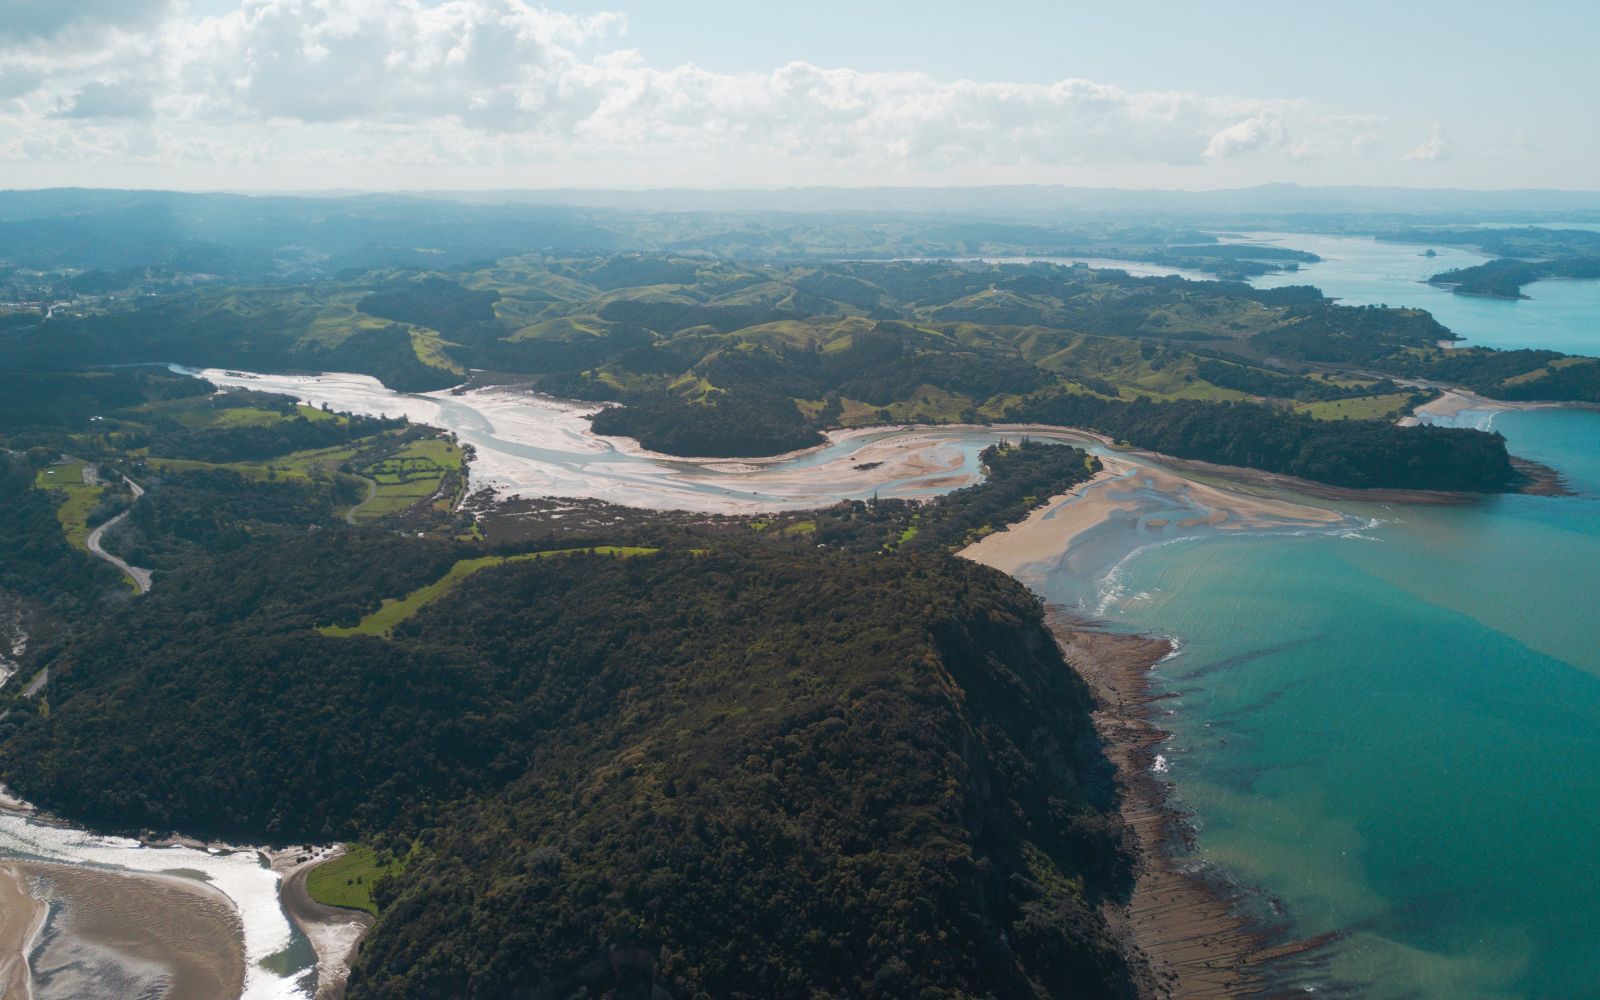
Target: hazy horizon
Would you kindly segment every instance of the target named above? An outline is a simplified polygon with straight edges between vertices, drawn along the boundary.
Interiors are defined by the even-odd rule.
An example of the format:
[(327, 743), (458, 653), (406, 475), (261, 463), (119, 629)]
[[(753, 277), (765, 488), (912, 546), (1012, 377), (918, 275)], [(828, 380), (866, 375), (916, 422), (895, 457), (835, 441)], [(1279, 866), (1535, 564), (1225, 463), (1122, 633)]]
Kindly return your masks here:
[(980, 183), (958, 184), (927, 183), (743, 184), (713, 185), (601, 185), (561, 184), (470, 188), (414, 186), (390, 187), (335, 186), (265, 187), (104, 184), (80, 183), (43, 183), (0, 186), (0, 192), (35, 192), (57, 190), (122, 191), (186, 194), (235, 194), (257, 196), (339, 197), (388, 194), (405, 195), (471, 195), (561, 193), (616, 193), (645, 194), (659, 192), (728, 193), (775, 193), (805, 191), (869, 192), (873, 191), (958, 192), (993, 191), (1047, 191), (1100, 192), (1137, 195), (1209, 195), (1287, 190), (1320, 193), (1336, 191), (1361, 192), (1418, 192), (1473, 195), (1515, 194), (1600, 195), (1600, 183), (1593, 187), (1409, 185), (1393, 184), (1305, 184), (1289, 181), (1271, 181), (1248, 185), (1225, 185), (1204, 187), (1091, 185), (1059, 183)]

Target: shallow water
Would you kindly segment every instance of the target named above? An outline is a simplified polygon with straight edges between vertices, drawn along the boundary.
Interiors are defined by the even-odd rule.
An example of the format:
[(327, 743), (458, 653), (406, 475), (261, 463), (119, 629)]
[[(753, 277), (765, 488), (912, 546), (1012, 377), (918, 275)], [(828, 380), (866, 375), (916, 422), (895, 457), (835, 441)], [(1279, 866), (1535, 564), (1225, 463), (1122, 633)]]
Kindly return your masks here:
[[(1158, 683), (1173, 692), (1162, 764), (1194, 818), (1200, 855), (1227, 876), (1280, 902), (1296, 935), (1343, 934), (1293, 985), (1330, 996), (1495, 998), (1600, 996), (1600, 862), (1592, 848), (1600, 826), (1600, 645), (1600, 413), (1548, 410), (1494, 414), (1466, 411), (1455, 421), (1501, 431), (1515, 452), (1559, 469), (1581, 495), (1572, 498), (1500, 497), (1465, 506), (1336, 505), (1352, 519), (1339, 527), (1226, 534), (1179, 526), (1192, 509), (1181, 496), (1155, 494), (1092, 533), (1031, 582), (1051, 598), (1131, 629), (1176, 636), (1181, 650), (1158, 668)], [(490, 399), (407, 397), (326, 377), (309, 383), (241, 382), (360, 412), (399, 412), (452, 429), (480, 451), (479, 479), (527, 492), (586, 496), (654, 506), (811, 505), (855, 495), (917, 495), (948, 489), (923, 474), (852, 487), (821, 478), (799, 491), (763, 480), (774, 470), (736, 472), (628, 453), (583, 433), (582, 416), (512, 408)], [(1597, 282), (1545, 282), (1529, 287), (1533, 300), (1512, 303), (1458, 296), (1419, 282), (1430, 273), (1483, 259), (1448, 247), (1425, 259), (1416, 248), (1344, 238), (1289, 235), (1282, 242), (1327, 258), (1298, 272), (1258, 280), (1258, 285), (1314, 283), (1346, 301), (1425, 306), (1473, 343), (1599, 352)], [(865, 434), (789, 460), (788, 469), (826, 469), (873, 443)], [(946, 432), (949, 466), (967, 471), (996, 432)]]
[[(848, 499), (929, 497), (978, 481), (980, 451), (1004, 437), (1016, 438), (1020, 432), (996, 428), (874, 428), (838, 435), (825, 445), (789, 456), (764, 460), (725, 459), (689, 461), (639, 451), (627, 441), (594, 435), (586, 418), (595, 408), (503, 388), (480, 389), (457, 396), (446, 391), (424, 394), (399, 394), (369, 376), (334, 373), (310, 376), (285, 376), (174, 367), (175, 371), (202, 376), (218, 385), (290, 394), (305, 402), (359, 414), (399, 416), (451, 431), (476, 451), (471, 468), (473, 486), (489, 486), (504, 494), (598, 499), (631, 506), (733, 512), (815, 508)], [(1060, 429), (1030, 428), (1032, 435), (1093, 446), (1092, 438)], [(867, 462), (882, 462), (878, 468), (861, 469)]]
[[(1562, 471), (1578, 497), (1504, 496), (1465, 506), (1334, 505), (1368, 524), (1360, 531), (1304, 531), (1162, 540), (1130, 523), (1105, 526), (1092, 549), (1034, 582), (1051, 598), (1134, 630), (1177, 636), (1181, 650), (1156, 670), (1173, 736), (1160, 761), (1197, 828), (1199, 855), (1228, 877), (1282, 903), (1295, 935), (1341, 932), (1343, 937), (1291, 985), (1338, 996), (1499, 998), (1600, 996), (1600, 855), (1600, 616), (1600, 413), (1570, 410), (1468, 412), (1453, 422), (1503, 432), (1513, 452)], [(1331, 258), (1275, 283), (1313, 282), (1350, 300), (1425, 306), (1475, 342), (1596, 352), (1597, 282), (1531, 285), (1535, 299), (1515, 304), (1465, 298), (1415, 283), (1411, 275), (1461, 263), (1446, 256), (1408, 261), (1405, 250), (1364, 241), (1288, 236), (1284, 242)]]

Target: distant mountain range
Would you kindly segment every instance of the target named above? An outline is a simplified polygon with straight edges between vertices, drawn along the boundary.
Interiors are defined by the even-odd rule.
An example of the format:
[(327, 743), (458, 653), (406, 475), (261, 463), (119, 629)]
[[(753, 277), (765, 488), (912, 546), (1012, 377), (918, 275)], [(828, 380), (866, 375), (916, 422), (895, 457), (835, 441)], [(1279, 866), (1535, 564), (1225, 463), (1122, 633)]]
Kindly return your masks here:
[(435, 269), (532, 251), (616, 253), (626, 251), (692, 252), (747, 259), (1083, 254), (1124, 257), (1110, 249), (1209, 240), (1203, 233), (1223, 228), (1373, 233), (1420, 225), (1496, 223), (1587, 224), (1600, 222), (1600, 192), (1482, 191), (1273, 185), (1209, 192), (1106, 190), (1060, 187), (872, 188), (800, 188), (765, 190), (547, 190), (466, 192), (245, 194), (97, 189), (0, 190), (0, 267), (112, 270), (158, 266), (176, 273), (262, 278), (295, 278), (393, 266)]
[(1308, 187), (1295, 184), (1272, 184), (1253, 187), (1207, 191), (1108, 189), (1060, 186), (890, 187), (816, 187), (722, 190), (670, 188), (637, 191), (569, 189), (417, 192), (420, 196), (477, 203), (516, 203), (652, 211), (923, 212), (1013, 216), (1151, 213), (1203, 213), (1223, 215), (1270, 213), (1388, 213), (1421, 214), (1588, 213), (1600, 220), (1600, 191), (1427, 189), (1394, 187)]

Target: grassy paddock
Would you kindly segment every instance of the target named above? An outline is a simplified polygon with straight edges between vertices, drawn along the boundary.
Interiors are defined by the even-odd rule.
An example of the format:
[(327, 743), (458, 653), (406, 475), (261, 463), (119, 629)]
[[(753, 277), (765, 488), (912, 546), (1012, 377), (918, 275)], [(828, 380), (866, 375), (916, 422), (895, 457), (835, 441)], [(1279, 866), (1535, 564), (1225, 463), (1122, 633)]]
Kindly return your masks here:
[(187, 459), (148, 458), (144, 461), (148, 467), (159, 472), (180, 473), (184, 472), (218, 470), (230, 472), (252, 481), (279, 480), (297, 482), (310, 482), (310, 476), (305, 472), (289, 467), (281, 467), (278, 461), (269, 464), (244, 462), (219, 464)]
[(35, 483), (37, 487), (64, 494), (64, 500), (55, 512), (68, 542), (81, 551), (87, 551), (87, 537), (90, 532), (87, 522), (88, 516), (104, 492), (103, 487), (86, 483), (83, 476), (86, 463), (77, 459), (63, 464), (54, 465), (37, 473)]
[(256, 426), (270, 426), (281, 422), (302, 418), (312, 422), (337, 421), (343, 419), (336, 414), (303, 404), (296, 405), (290, 413), (254, 406), (223, 405), (227, 397), (208, 396), (150, 403), (134, 409), (133, 413), (174, 421), (191, 430), (219, 429)]
[(1328, 420), (1350, 419), (1355, 420), (1370, 420), (1387, 419), (1397, 415), (1410, 401), (1410, 393), (1392, 393), (1318, 402), (1299, 407), (1301, 411), (1319, 419)]
[(324, 626), (317, 630), (324, 635), (335, 637), (369, 635), (390, 638), (394, 628), (417, 613), (423, 607), (446, 594), (469, 576), (482, 570), (506, 564), (581, 553), (627, 557), (654, 554), (658, 549), (632, 546), (596, 546), (592, 547), (551, 550), (507, 556), (486, 556), (457, 561), (443, 577), (398, 599), (385, 599), (379, 609), (365, 616), (354, 627)]
[(384, 865), (370, 847), (352, 844), (344, 855), (314, 867), (307, 873), (306, 884), (308, 894), (316, 901), (327, 905), (365, 911), (377, 916), (378, 910), (371, 896), (372, 885), (381, 877), (404, 871), (405, 859), (393, 859)]
[(373, 520), (399, 513), (438, 493), (446, 476), (455, 474), (458, 481), (462, 466), (462, 453), (456, 445), (442, 438), (431, 438), (412, 442), (390, 455), (375, 460), (360, 468), (358, 474), (376, 484), (373, 497), (355, 511), (356, 520)]

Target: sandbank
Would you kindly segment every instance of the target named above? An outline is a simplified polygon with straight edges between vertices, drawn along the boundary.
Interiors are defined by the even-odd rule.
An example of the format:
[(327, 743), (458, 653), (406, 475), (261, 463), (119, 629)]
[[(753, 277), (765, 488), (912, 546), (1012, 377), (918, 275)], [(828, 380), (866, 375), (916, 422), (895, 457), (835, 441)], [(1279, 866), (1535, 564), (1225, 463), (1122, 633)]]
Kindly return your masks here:
[[(1087, 532), (1121, 515), (1133, 517), (1156, 496), (1179, 509), (1193, 510), (1194, 516), (1175, 520), (1177, 529), (1204, 528), (1223, 531), (1332, 526), (1345, 522), (1345, 516), (1334, 511), (1281, 499), (1238, 492), (1178, 476), (1173, 472), (1111, 456), (1101, 456), (1102, 470), (1087, 482), (1052, 498), (1021, 522), (985, 537), (963, 551), (962, 555), (1016, 577), (1028, 568), (1061, 557)], [(1173, 517), (1155, 517), (1144, 522), (1147, 528), (1162, 529), (1174, 528)]]
[(36, 952), (33, 977), (54, 995), (132, 995), (158, 988), (167, 1000), (210, 1000), (241, 996), (245, 978), (245, 956), (240, 919), (230, 899), (201, 880), (177, 876), (109, 870), (83, 865), (14, 861), (7, 865), (31, 883), (35, 892), (49, 900), (53, 911)]
[(0, 996), (28, 1000), (32, 997), (31, 976), (28, 957), (48, 912), (46, 904), (30, 892), (26, 876), (14, 865), (0, 863)]

